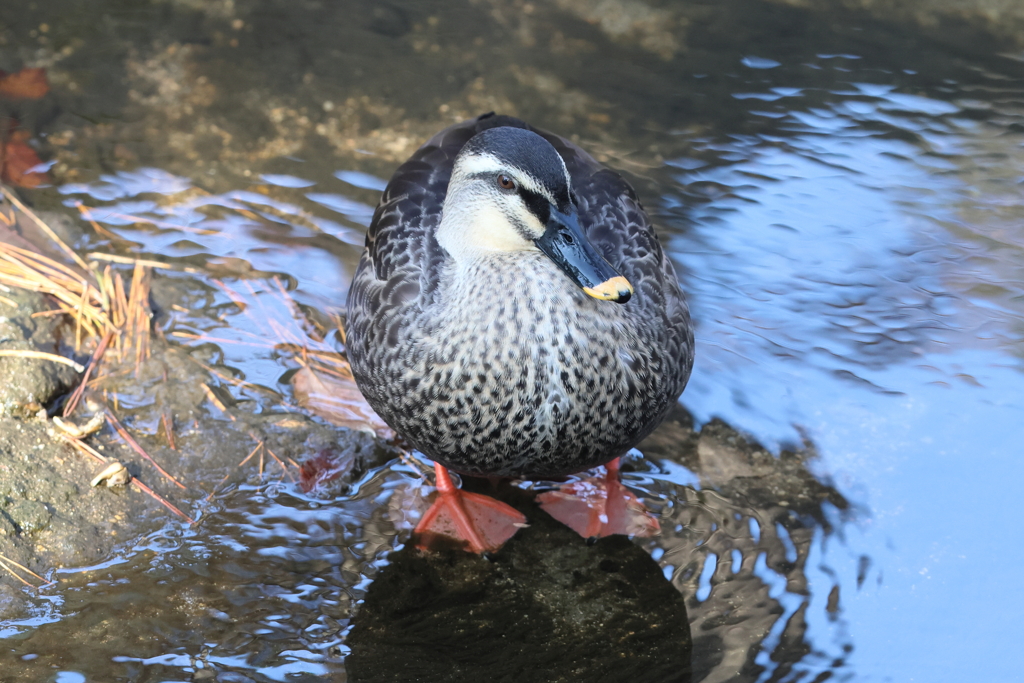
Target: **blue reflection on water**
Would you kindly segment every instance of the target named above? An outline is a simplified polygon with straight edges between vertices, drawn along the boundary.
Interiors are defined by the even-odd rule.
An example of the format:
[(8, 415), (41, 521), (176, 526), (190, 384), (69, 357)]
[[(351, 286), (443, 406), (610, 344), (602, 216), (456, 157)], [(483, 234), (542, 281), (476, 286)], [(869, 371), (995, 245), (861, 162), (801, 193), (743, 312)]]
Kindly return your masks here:
[[(694, 153), (713, 163), (672, 162), (678, 187), (664, 194), (664, 219), (682, 227), (669, 243), (674, 258), (681, 264), (698, 326), (697, 365), (683, 401), (702, 420), (718, 415), (775, 445), (810, 435), (823, 455), (816, 467), (871, 513), (844, 531), (846, 544), (830, 546), (828, 572), (816, 567), (824, 557), (823, 539), (807, 569), (816, 608), (806, 611), (816, 643), (851, 632), (857, 649), (850, 660), (860, 680), (970, 680), (982, 667), (990, 680), (1013, 680), (1018, 674), (1008, 657), (978, 663), (978, 652), (1012, 651), (1016, 638), (1010, 621), (1024, 606), (1015, 577), (1024, 561), (1011, 515), (1020, 503), (1010, 484), (1022, 476), (1019, 448), (1024, 411), (1021, 352), (1024, 329), (1024, 240), (1019, 168), (1024, 158), (1021, 133), (1009, 133), (1001, 124), (1024, 119), (1019, 106), (999, 101), (1000, 126), (957, 118), (972, 101), (957, 104), (895, 90), (895, 85), (854, 83), (821, 106), (802, 111), (775, 111), (779, 133), (699, 140)], [(822, 603), (837, 580), (842, 587), (843, 624), (830, 623)], [(864, 585), (857, 589), (858, 552), (875, 559)], [(773, 91), (740, 96), (763, 103), (781, 100)], [(764, 568), (757, 575), (769, 582), (772, 574)]]
[(355, 187), (372, 190), (383, 191), (386, 187), (387, 181), (367, 173), (347, 170), (342, 170), (334, 173), (335, 177)]

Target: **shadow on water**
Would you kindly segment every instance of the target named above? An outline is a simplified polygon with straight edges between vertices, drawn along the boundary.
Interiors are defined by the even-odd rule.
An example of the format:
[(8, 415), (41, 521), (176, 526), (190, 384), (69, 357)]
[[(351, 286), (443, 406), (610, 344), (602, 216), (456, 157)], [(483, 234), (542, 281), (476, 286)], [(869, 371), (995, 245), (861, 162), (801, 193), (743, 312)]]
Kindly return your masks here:
[[(118, 238), (81, 237), (83, 249), (152, 258), (171, 265), (152, 281), (160, 357), (136, 384), (112, 383), (126, 424), (153, 448), (163, 410), (183, 426), (181, 453), (163, 452), (197, 487), (176, 500), (203, 517), (195, 527), (147, 521), (154, 529), (91, 567), (57, 569), (60, 584), (33, 595), (0, 584), (0, 612), (21, 604), (19, 615), (0, 622), (5, 676), (11, 680), (252, 681), (494, 679), (498, 669), (525, 681), (544, 662), (546, 680), (786, 681), (877, 680), (904, 666), (941, 669), (943, 660), (906, 654), (941, 641), (942, 634), (914, 635), (918, 622), (955, 632), (933, 612), (915, 612), (883, 629), (899, 649), (875, 636), (895, 604), (947, 584), (930, 602), (945, 606), (975, 579), (970, 570), (942, 581), (912, 583), (955, 555), (991, 543), (987, 524), (950, 518), (940, 501), (968, 498), (975, 515), (1004, 513), (1007, 460), (974, 458), (971, 477), (960, 476), (975, 440), (940, 436), (959, 419), (1004, 445), (1022, 405), (1004, 388), (1019, 383), (1024, 259), (1019, 229), (1024, 85), (1005, 49), (843, 10), (821, 13), (768, 2), (681, 3), (653, 2), (195, 3), (180, 2), (6, 3), (0, 9), (0, 69), (46, 65), (56, 95), (19, 117), (39, 138), (57, 186), (30, 195), (39, 207), (66, 212), (79, 200)], [(698, 326), (697, 367), (687, 392), (682, 406), (626, 460), (625, 480), (660, 515), (662, 534), (654, 539), (587, 544), (528, 507), (533, 525), (490, 561), (462, 555), (423, 556), (404, 543), (422, 507), (419, 469), (367, 445), (357, 466), (333, 488), (306, 495), (295, 484), (244, 472), (208, 507), (202, 498), (249, 450), (253, 432), (300, 463), (335, 442), (369, 441), (296, 412), (288, 376), (299, 367), (265, 319), (298, 320), (300, 329), (328, 328), (344, 297), (375, 202), (390, 171), (422, 141), (451, 121), (496, 109), (574, 138), (635, 183), (679, 268)], [(242, 306), (220, 284), (253, 294)], [(206, 384), (217, 390), (225, 411), (207, 401)], [(279, 312), (282, 287), (298, 306)], [(521, 505), (524, 486), (504, 492)]]

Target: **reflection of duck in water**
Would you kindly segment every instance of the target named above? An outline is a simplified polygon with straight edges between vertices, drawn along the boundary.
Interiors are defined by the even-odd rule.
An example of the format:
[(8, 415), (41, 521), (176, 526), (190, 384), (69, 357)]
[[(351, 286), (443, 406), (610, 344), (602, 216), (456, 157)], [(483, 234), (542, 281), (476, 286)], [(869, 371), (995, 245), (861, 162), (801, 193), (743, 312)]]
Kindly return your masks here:
[[(641, 547), (618, 535), (589, 545), (560, 523), (538, 514), (518, 538), (485, 563), (466, 553), (420, 553), (411, 544), (391, 552), (363, 596), (345, 639), (347, 683), (389, 683), (419, 681), (456, 683), (557, 681), (689, 683), (693, 649), (685, 596), (667, 579), (658, 563)], [(524, 491), (505, 491), (506, 499), (528, 510), (532, 507)], [(708, 656), (722, 658), (720, 653), (709, 647)], [(736, 630), (736, 624), (729, 623), (719, 628)]]
[[(548, 479), (609, 463), (606, 489), (622, 492), (617, 477), (618, 458), (655, 428), (684, 389), (693, 362), (693, 336), (689, 314), (674, 273), (630, 185), (570, 142), (551, 134), (536, 132), (514, 118), (486, 115), (444, 130), (421, 147), (393, 176), (374, 215), (348, 300), (347, 349), (357, 383), (373, 408), (408, 442), (434, 460), (440, 495), (416, 531), (456, 538), (478, 553), (499, 546), (525, 521), (521, 514), (493, 499), (457, 490), (445, 468), (472, 475)], [(625, 531), (615, 512), (624, 506), (622, 493), (593, 508), (554, 492), (545, 498), (547, 509), (587, 536)]]

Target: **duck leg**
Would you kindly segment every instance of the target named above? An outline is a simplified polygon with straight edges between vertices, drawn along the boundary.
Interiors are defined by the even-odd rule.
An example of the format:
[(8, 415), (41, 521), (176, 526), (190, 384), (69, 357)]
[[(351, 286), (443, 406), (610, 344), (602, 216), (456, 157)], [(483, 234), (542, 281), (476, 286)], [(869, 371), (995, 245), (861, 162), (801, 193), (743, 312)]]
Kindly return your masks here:
[(541, 508), (553, 517), (571, 528), (585, 538), (602, 537), (617, 534), (641, 536), (653, 536), (661, 530), (657, 520), (644, 506), (637, 497), (622, 485), (619, 474), (619, 457), (605, 465), (606, 472), (604, 477), (591, 477), (542, 494), (538, 498)]
[(462, 491), (455, 487), (445, 467), (435, 462), (437, 498), (416, 527), (413, 537), (417, 547), (423, 550), (429, 550), (453, 544), (479, 554), (498, 549), (526, 523), (525, 516), (513, 508), (493, 498), (479, 494)]

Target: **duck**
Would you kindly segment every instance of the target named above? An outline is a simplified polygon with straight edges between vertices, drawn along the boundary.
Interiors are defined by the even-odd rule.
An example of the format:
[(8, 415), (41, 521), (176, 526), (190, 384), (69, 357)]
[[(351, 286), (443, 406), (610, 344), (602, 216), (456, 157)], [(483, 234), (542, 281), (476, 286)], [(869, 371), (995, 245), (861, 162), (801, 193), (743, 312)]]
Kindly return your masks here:
[[(683, 393), (694, 362), (693, 324), (676, 272), (632, 186), (573, 142), (512, 117), (490, 113), (447, 127), (426, 142), (393, 173), (374, 212), (347, 299), (345, 350), (355, 379), (367, 402), (403, 440), (434, 462), (438, 496), (415, 530), (420, 547), (431, 547), (425, 538), (444, 537), (477, 554), (496, 549), (527, 523), (522, 513), (491, 497), (460, 490), (449, 474), (547, 481), (606, 466), (606, 493), (624, 490), (618, 482), (618, 459), (654, 430)], [(596, 508), (590, 500), (566, 514), (566, 493), (553, 492), (544, 503), (583, 535), (604, 535), (612, 509)]]

